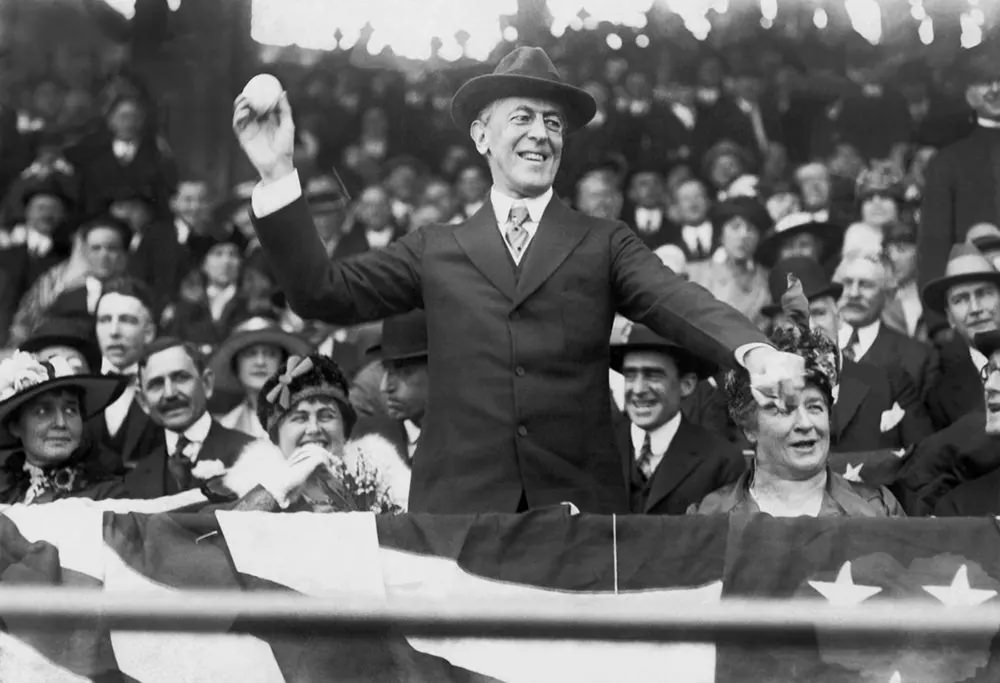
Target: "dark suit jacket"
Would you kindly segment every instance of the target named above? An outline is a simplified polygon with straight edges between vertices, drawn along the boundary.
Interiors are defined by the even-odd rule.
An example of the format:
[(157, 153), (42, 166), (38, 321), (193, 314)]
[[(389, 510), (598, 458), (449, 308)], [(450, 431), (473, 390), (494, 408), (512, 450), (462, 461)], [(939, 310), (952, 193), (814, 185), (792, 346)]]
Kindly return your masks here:
[[(134, 466), (135, 462), (155, 448), (160, 431), (134, 399), (115, 439), (110, 436), (107, 431), (103, 413), (94, 417), (85, 424), (85, 430), (89, 437), (104, 447), (101, 454), (110, 454), (112, 461), (105, 460), (103, 464), (106, 470), (110, 472), (121, 473)], [(115, 446), (120, 442), (121, 446)]]
[[(140, 499), (151, 499), (179, 492), (175, 481), (167, 469), (167, 454), (163, 430), (159, 429), (157, 436), (157, 444), (150, 452), (136, 462), (136, 466), (125, 474), (125, 485), (130, 497)], [(198, 455), (198, 460), (219, 460), (227, 467), (234, 463), (246, 445), (255, 439), (243, 433), (226, 428), (214, 420)]]
[(921, 400), (925, 399), (928, 392), (937, 383), (940, 370), (940, 362), (936, 348), (930, 345), (910, 338), (882, 323), (875, 340), (868, 350), (858, 361), (872, 364), (880, 367), (895, 366), (904, 370), (912, 381)]
[[(356, 222), (337, 244), (331, 256), (332, 260), (339, 260), (367, 252), (371, 249), (367, 239), (364, 223)], [(398, 239), (406, 232), (401, 229), (395, 227), (392, 242)]]
[(621, 217), (625, 222), (636, 234), (645, 245), (651, 249), (655, 249), (662, 245), (673, 241), (674, 234), (677, 233), (676, 227), (669, 221), (666, 210), (661, 208), (661, 220), (659, 228), (655, 232), (644, 233), (639, 230), (637, 224), (636, 207), (630, 203), (626, 205)]
[(155, 302), (154, 306), (157, 311), (162, 311), (167, 305), (178, 297), (181, 283), (185, 276), (197, 267), (190, 245), (191, 241), (196, 241), (200, 238), (192, 233), (187, 244), (178, 243), (176, 230), (173, 222), (156, 222), (146, 228), (138, 248), (130, 255), (128, 265), (130, 274), (146, 283), (151, 289)]
[(944, 343), (939, 348), (941, 373), (938, 381), (929, 391), (926, 399), (927, 409), (936, 429), (943, 429), (967, 413), (983, 411), (983, 398), (982, 382), (970, 356), (968, 346), (957, 335), (949, 341)]
[[(632, 509), (633, 513), (683, 515), (690, 505), (699, 503), (709, 493), (737, 479), (746, 467), (746, 462), (739, 448), (682, 417), (677, 433), (648, 483), (648, 490), (642, 509)], [(629, 481), (635, 462), (628, 418), (622, 418), (616, 426), (616, 435), (625, 478)]]
[(995, 470), (990, 473), (978, 478), (961, 484), (942, 497), (933, 508), (934, 516), (994, 516), (1000, 514), (1000, 470)]
[[(832, 412), (831, 450), (843, 452), (878, 450), (884, 448), (899, 449), (918, 442), (933, 431), (910, 379), (901, 371), (892, 372), (867, 363), (859, 363), (845, 360), (840, 377), (839, 394)], [(882, 413), (891, 409), (896, 402), (906, 412), (900, 422), (884, 433), (881, 429)]]
[(65, 318), (82, 319), (92, 318), (92, 314), (87, 307), (87, 290), (85, 286), (78, 286), (62, 292), (54, 301), (46, 313), (46, 317), (57, 318)]
[(996, 190), (1000, 181), (1000, 131), (977, 126), (970, 135), (938, 151), (928, 166), (921, 212), (917, 251), (920, 267), (917, 272), (921, 288), (930, 280), (943, 275), (950, 250), (954, 243), (963, 241), (970, 227), (982, 221), (1000, 225), (1000, 194)]
[(663, 265), (624, 224), (583, 216), (553, 197), (519, 268), (515, 268), (503, 241), (489, 202), (467, 222), (415, 230), (386, 248), (337, 263), (325, 258), (305, 201), (299, 200), (255, 223), (258, 234), (293, 309), (302, 316), (344, 325), (371, 320), (421, 307), (427, 311), (430, 386), (428, 404), (410, 492), (410, 511), (443, 513), (508, 512), (571, 501), (586, 512), (626, 512), (626, 489), (611, 427), (608, 341), (615, 311), (725, 366), (733, 365), (735, 348), (767, 339), (742, 316), (697, 286), (684, 281)]

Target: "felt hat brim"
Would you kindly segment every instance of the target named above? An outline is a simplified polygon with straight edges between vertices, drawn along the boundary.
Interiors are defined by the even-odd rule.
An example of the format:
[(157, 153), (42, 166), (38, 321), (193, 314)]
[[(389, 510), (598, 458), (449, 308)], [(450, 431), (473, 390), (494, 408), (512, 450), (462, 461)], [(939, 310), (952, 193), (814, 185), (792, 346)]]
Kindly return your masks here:
[(312, 346), (302, 338), (278, 328), (268, 328), (235, 333), (229, 337), (220, 345), (211, 359), (210, 366), (213, 372), (217, 388), (225, 391), (242, 392), (243, 388), (234, 371), (234, 359), (241, 351), (256, 345), (271, 345), (284, 350), (289, 356), (293, 355), (306, 356), (312, 351)]
[(695, 355), (683, 348), (674, 344), (647, 342), (617, 344), (610, 346), (610, 367), (617, 372), (622, 372), (625, 357), (629, 352), (640, 351), (656, 351), (681, 359), (686, 366), (692, 368), (699, 380), (714, 376), (718, 370), (716, 364)]
[(842, 246), (844, 229), (831, 223), (812, 222), (789, 228), (780, 232), (772, 232), (764, 237), (759, 244), (755, 257), (756, 261), (768, 269), (773, 268), (778, 259), (781, 244), (789, 238), (802, 233), (810, 233), (823, 243), (823, 259), (828, 258)]
[(991, 282), (1000, 287), (1000, 272), (970, 272), (949, 276), (945, 276), (929, 281), (922, 291), (922, 299), (925, 307), (937, 313), (944, 314), (946, 307), (947, 291), (952, 287), (960, 284), (972, 282)]
[[(829, 296), (838, 301), (843, 293), (843, 285), (836, 282), (830, 282), (829, 286), (815, 292), (806, 293), (806, 298), (810, 301), (823, 296)], [(772, 318), (782, 312), (782, 307), (780, 302), (776, 303), (773, 302), (766, 305), (761, 308), (761, 313), (768, 318)]]
[(128, 382), (122, 378), (97, 375), (70, 375), (51, 379), (23, 390), (0, 403), (0, 447), (8, 448), (16, 446), (20, 440), (9, 431), (7, 420), (23, 406), (42, 394), (62, 389), (73, 389), (82, 391), (81, 412), (82, 418), (86, 420), (100, 413), (120, 396), (127, 386)]
[(510, 97), (534, 98), (552, 101), (561, 107), (565, 116), (568, 132), (582, 128), (594, 117), (597, 108), (595, 99), (586, 91), (575, 86), (546, 78), (520, 74), (486, 74), (471, 79), (460, 87), (453, 97), (451, 108), (452, 119), (460, 130), (467, 132), (482, 109), (494, 101)]

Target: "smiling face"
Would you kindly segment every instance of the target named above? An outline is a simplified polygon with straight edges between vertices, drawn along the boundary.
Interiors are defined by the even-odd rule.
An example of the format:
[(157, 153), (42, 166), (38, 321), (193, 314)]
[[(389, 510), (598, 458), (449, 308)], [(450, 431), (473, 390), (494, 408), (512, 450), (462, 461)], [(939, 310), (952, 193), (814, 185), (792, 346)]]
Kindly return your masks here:
[(302, 400), (295, 404), (282, 418), (277, 428), (277, 444), (285, 456), (289, 457), (298, 447), (308, 444), (316, 444), (333, 453), (340, 453), (345, 442), (344, 423), (338, 403), (333, 398), (317, 397)]
[(650, 350), (628, 352), (623, 359), (622, 372), (625, 379), (625, 406), (630, 422), (647, 431), (656, 429), (674, 417), (680, 409), (681, 399), (691, 394), (698, 380), (694, 373), (681, 373), (674, 359), (666, 353)]
[(471, 126), (471, 135), (477, 149), (488, 161), (496, 188), (505, 195), (516, 198), (538, 197), (552, 186), (560, 162), (565, 128), (565, 118), (559, 107), (553, 102), (531, 98), (512, 97), (495, 101)]
[(176, 432), (182, 432), (196, 422), (206, 411), (208, 400), (212, 394), (214, 380), (210, 370), (200, 371), (194, 360), (185, 348), (179, 345), (167, 348), (150, 355), (140, 373), (141, 392), (137, 395), (142, 406), (154, 422)]
[(807, 385), (797, 408), (788, 412), (779, 411), (774, 405), (758, 408), (756, 426), (745, 431), (748, 439), (755, 447), (755, 460), (757, 468), (775, 477), (789, 481), (803, 480), (815, 475), (825, 467), (829, 453), (830, 439), (830, 418), (829, 407), (821, 391), (814, 386)]
[(23, 406), (9, 427), (12, 434), (21, 440), (27, 462), (39, 466), (56, 465), (68, 459), (80, 444), (83, 428), (80, 396), (76, 391), (54, 390), (39, 395)]
[(966, 91), (966, 99), (968, 103), (979, 116), (991, 119), (1000, 119), (1000, 81), (993, 81), (974, 84), (968, 87)]

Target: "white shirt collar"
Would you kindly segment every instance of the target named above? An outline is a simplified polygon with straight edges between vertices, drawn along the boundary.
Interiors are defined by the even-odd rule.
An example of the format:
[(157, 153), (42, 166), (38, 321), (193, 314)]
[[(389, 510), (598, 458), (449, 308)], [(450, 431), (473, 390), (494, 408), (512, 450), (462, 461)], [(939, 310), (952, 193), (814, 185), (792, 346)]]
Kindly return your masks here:
[(214, 320), (218, 321), (221, 317), (228, 303), (236, 296), (237, 288), (234, 283), (226, 287), (220, 288), (214, 285), (210, 285), (206, 286), (206, 296), (208, 300), (211, 315)]
[(101, 296), (103, 288), (102, 283), (95, 276), (87, 276), (84, 281), (87, 298), (87, 306), (88, 312), (92, 314), (96, 312), (97, 305)]
[(682, 237), (687, 245), (689, 250), (695, 254), (710, 252), (713, 234), (713, 228), (711, 222), (707, 220), (698, 225), (685, 225), (682, 229)]
[(969, 349), (971, 359), (974, 366), (977, 371), (981, 371), (983, 367), (989, 363), (989, 359), (981, 352), (977, 349), (970, 346)]
[[(875, 340), (880, 330), (881, 324), (880, 320), (877, 320), (866, 326), (856, 328), (858, 333), (858, 341), (856, 345), (854, 359), (859, 360), (868, 352)], [(853, 328), (848, 324), (844, 323), (839, 330), (839, 345), (841, 350), (845, 350), (851, 336)]]
[(105, 358), (102, 358), (101, 374), (111, 374), (132, 375), (134, 376), (138, 374), (138, 364), (136, 363), (123, 369), (118, 368)]
[(188, 242), (191, 232), (190, 226), (182, 219), (178, 217), (179, 218), (175, 218), (174, 224), (178, 243), (184, 246)]
[[(542, 216), (553, 195), (553, 191), (550, 187), (546, 192), (537, 197), (522, 199), (529, 213), (529, 219), (523, 226), (529, 235), (533, 235)], [(502, 193), (494, 185), (490, 192), (490, 197), (497, 223), (501, 228), (507, 222), (511, 207), (516, 200)]]
[[(651, 467), (654, 472), (669, 448), (678, 430), (681, 419), (681, 413), (679, 410), (676, 415), (665, 423), (650, 432), (650, 443), (653, 456), (650, 462)], [(633, 460), (640, 453), (647, 431), (631, 423), (630, 431), (633, 448)]]
[(993, 129), (1000, 129), (1000, 120), (988, 119), (981, 117), (977, 117), (977, 125), (984, 128)]
[(421, 428), (412, 421), (408, 419), (404, 419), (403, 424), (407, 437), (408, 443), (412, 445), (416, 444), (421, 434)]
[[(191, 443), (197, 445), (197, 450), (192, 449), (193, 453), (192, 455), (185, 453), (192, 461), (196, 460), (200, 450), (210, 430), (212, 423), (212, 418), (207, 411), (183, 432), (183, 436), (188, 439)], [(169, 455), (174, 453), (181, 434), (165, 428), (164, 433), (167, 454)]]

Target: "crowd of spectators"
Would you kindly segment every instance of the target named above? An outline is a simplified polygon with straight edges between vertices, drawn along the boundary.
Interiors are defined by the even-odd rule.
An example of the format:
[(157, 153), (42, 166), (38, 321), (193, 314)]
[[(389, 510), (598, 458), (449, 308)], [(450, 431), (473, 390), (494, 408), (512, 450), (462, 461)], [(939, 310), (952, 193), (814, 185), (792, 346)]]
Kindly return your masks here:
[[(974, 335), (1000, 328), (1000, 211), (961, 228), (944, 272), (919, 272), (920, 235), (945, 229), (921, 216), (962, 209), (927, 205), (951, 196), (934, 157), (985, 127), (1000, 126), (999, 72), (975, 50), (946, 70), (933, 69), (919, 59), (896, 64), (862, 41), (837, 62), (805, 60), (793, 51), (763, 46), (630, 61), (630, 52), (557, 63), (599, 106), (594, 120), (567, 140), (555, 192), (584, 214), (623, 221), (670, 266), (778, 337), (791, 309), (782, 300), (791, 281), (801, 285), (809, 322), (786, 347), (833, 345), (837, 371), (818, 382), (817, 400), (829, 403), (829, 449), (822, 459), (841, 476), (876, 487), (875, 505), (887, 515), (901, 512), (887, 485), (910, 514), (925, 514), (955, 486), (992, 470), (984, 435), (982, 379), (996, 373)], [(316, 380), (350, 389), (355, 435), (382, 433), (408, 462), (415, 451), (426, 392), (426, 340), (411, 329), (380, 345), (412, 346), (406, 354), (379, 353), (380, 324), (341, 328), (300, 318), (277, 291), (249, 218), (251, 181), (221, 192), (206, 179), (187, 174), (158, 131), (155, 99), (133, 80), (117, 78), (97, 97), (49, 79), (36, 84), (20, 110), (1, 121), (3, 224), (0, 228), (0, 344), (10, 349), (73, 348), (81, 370), (144, 375), (165, 355), (197, 383), (190, 424), (211, 413), (232, 433), (266, 437), (258, 394), (293, 355), (333, 358), (343, 376)], [(347, 63), (300, 72), (287, 83), (296, 114), (296, 163), (323, 246), (334, 261), (385, 247), (403, 235), (431, 224), (461, 222), (483, 209), (491, 184), (489, 171), (467, 137), (450, 121), (451, 94), (466, 71), (401, 71)], [(665, 340), (638, 342), (642, 329), (620, 319), (610, 347), (665, 353), (674, 382), (652, 379), (624, 355), (610, 376), (624, 430), (642, 428), (623, 439), (626, 460), (639, 459), (635, 511), (730, 510), (748, 503), (730, 490), (702, 503), (703, 496), (746, 475), (745, 459), (759, 455), (757, 486), (782, 468), (765, 468), (766, 418), (736, 410), (739, 380), (680, 356)], [(654, 465), (676, 466), (653, 448), (659, 429), (680, 414), (729, 451), (700, 487), (656, 493)], [(124, 465), (139, 459), (171, 421), (171, 406), (159, 405), (144, 378), (112, 403), (93, 438), (116, 451)], [(220, 441), (228, 465), (244, 441)], [(149, 496), (173, 492), (158, 484), (141, 490)], [(992, 163), (962, 172), (991, 175)], [(650, 404), (666, 406), (643, 425)], [(202, 380), (210, 366), (218, 383)], [(130, 468), (132, 480), (149, 475)]]

